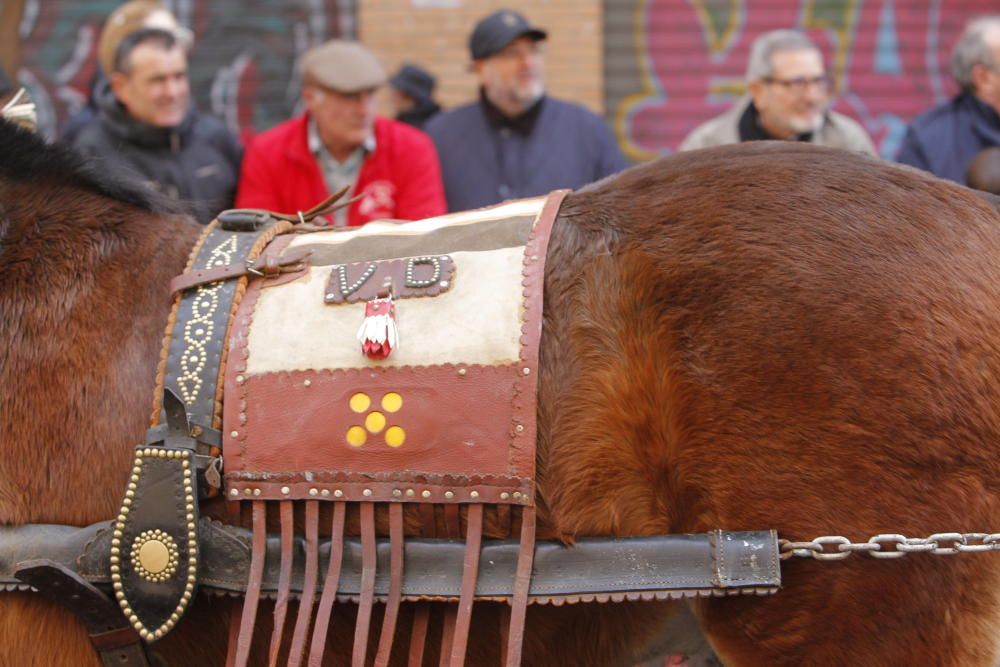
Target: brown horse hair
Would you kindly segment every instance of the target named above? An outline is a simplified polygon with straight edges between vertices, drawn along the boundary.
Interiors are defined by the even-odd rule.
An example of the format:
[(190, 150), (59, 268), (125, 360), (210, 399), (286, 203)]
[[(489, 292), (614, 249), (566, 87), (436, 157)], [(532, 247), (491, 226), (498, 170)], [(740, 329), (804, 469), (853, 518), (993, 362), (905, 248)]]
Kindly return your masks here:
[[(632, 169), (568, 196), (554, 228), (548, 256), (539, 397), (539, 536), (571, 542), (580, 536), (774, 528), (790, 540), (840, 533), (856, 541), (887, 531), (922, 537), (937, 531), (995, 531), (1000, 502), (1000, 216), (986, 199), (926, 175), (831, 148), (762, 142), (675, 155)], [(199, 228), (186, 219), (136, 202), (108, 199), (114, 187), (48, 164), (64, 154), (37, 144), (23, 169), (0, 170), (0, 447), (0, 524), (43, 522), (85, 524), (115, 515), (133, 445), (142, 438), (169, 299), (167, 281), (181, 270)], [(694, 607), (704, 631), (726, 664), (742, 667), (780, 665), (993, 665), (1000, 656), (1000, 559), (993, 553), (945, 558), (915, 555), (889, 562), (854, 556), (842, 563), (785, 562), (782, 589), (776, 596), (701, 600)], [(661, 634), (673, 608), (669, 603), (533, 606), (528, 613), (523, 665), (627, 665)], [(59, 609), (23, 593), (0, 595), (0, 664), (97, 665), (80, 625)], [(229, 602), (201, 597), (175, 631), (155, 646), (176, 665), (219, 665), (223, 660)], [(477, 603), (467, 665), (498, 664), (499, 606)], [(341, 664), (351, 640), (353, 612), (349, 604), (335, 611), (326, 664)], [(0, 124), (0, 151), (22, 140)], [(270, 635), (268, 614), (262, 609), (257, 637)], [(409, 624), (406, 608), (399, 619), (401, 647)]]

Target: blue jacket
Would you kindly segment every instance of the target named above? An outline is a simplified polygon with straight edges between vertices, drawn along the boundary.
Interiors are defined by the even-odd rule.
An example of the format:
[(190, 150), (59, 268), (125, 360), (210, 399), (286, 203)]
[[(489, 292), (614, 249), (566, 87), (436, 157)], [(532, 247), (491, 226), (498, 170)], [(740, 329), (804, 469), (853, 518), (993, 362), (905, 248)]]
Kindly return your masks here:
[(526, 134), (489, 120), (483, 101), (474, 102), (436, 116), (424, 128), (434, 141), (440, 161), (449, 211), (461, 211), (491, 205), (505, 200), (541, 195), (560, 188), (577, 188), (621, 170), (628, 166), (604, 120), (580, 105), (545, 97), (530, 132)]
[(936, 175), (962, 184), (966, 184), (965, 173), (973, 158), (981, 151), (987, 148), (1000, 145), (1000, 113), (970, 93), (962, 93), (949, 101), (941, 104), (922, 114), (912, 121), (905, 135), (898, 158), (899, 162), (923, 169)]

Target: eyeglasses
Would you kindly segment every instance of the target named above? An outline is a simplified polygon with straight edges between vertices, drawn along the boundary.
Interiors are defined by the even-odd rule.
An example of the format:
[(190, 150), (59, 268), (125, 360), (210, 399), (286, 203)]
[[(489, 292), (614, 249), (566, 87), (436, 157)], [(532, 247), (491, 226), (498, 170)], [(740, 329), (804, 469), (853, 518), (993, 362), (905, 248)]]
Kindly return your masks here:
[(802, 93), (806, 91), (811, 87), (815, 87), (825, 91), (829, 89), (831, 85), (831, 79), (827, 74), (815, 77), (798, 77), (790, 79), (780, 79), (768, 77), (763, 79), (765, 83), (781, 85), (787, 90), (796, 93)]

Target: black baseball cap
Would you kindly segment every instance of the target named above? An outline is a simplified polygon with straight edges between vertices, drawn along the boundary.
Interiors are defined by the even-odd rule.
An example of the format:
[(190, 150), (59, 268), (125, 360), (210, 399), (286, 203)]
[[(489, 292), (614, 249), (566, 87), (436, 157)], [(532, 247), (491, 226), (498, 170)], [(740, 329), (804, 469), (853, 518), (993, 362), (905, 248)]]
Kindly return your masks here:
[(477, 23), (469, 39), (469, 46), (471, 54), (473, 60), (479, 60), (495, 54), (503, 49), (517, 38), (528, 37), (536, 41), (547, 39), (547, 33), (543, 30), (530, 24), (524, 16), (517, 12), (505, 9), (497, 11), (482, 19)]

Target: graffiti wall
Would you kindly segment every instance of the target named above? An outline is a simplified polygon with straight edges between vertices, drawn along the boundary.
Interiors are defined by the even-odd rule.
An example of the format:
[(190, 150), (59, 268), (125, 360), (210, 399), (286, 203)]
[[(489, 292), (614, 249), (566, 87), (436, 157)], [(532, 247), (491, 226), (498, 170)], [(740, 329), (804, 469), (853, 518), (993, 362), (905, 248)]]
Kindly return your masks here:
[[(296, 55), (312, 45), (336, 36), (354, 36), (355, 0), (175, 0), (163, 2), (194, 35), (194, 47), (190, 57), (191, 91), (199, 107), (217, 114), (241, 134), (267, 128), (289, 117), (296, 107), (299, 90), (295, 73)], [(40, 124), (45, 135), (55, 137), (64, 120), (84, 103), (95, 71), (97, 39), (104, 19), (122, 1), (118, 0), (0, 0), (0, 15), (8, 29), (14, 23), (18, 29), (2, 33), (9, 38), (0, 40), (0, 63), (16, 72), (21, 83), (29, 88), (38, 107)]]
[(894, 157), (908, 121), (918, 113), (947, 98), (956, 91), (947, 68), (951, 49), (968, 18), (999, 11), (994, 0), (701, 0), (605, 0), (606, 107), (622, 147), (635, 160), (674, 150), (688, 132), (705, 120), (726, 110), (744, 91), (743, 78), (750, 46), (758, 35), (779, 28), (795, 27), (804, 30), (822, 49), (835, 84), (835, 109), (862, 122), (885, 157)]

